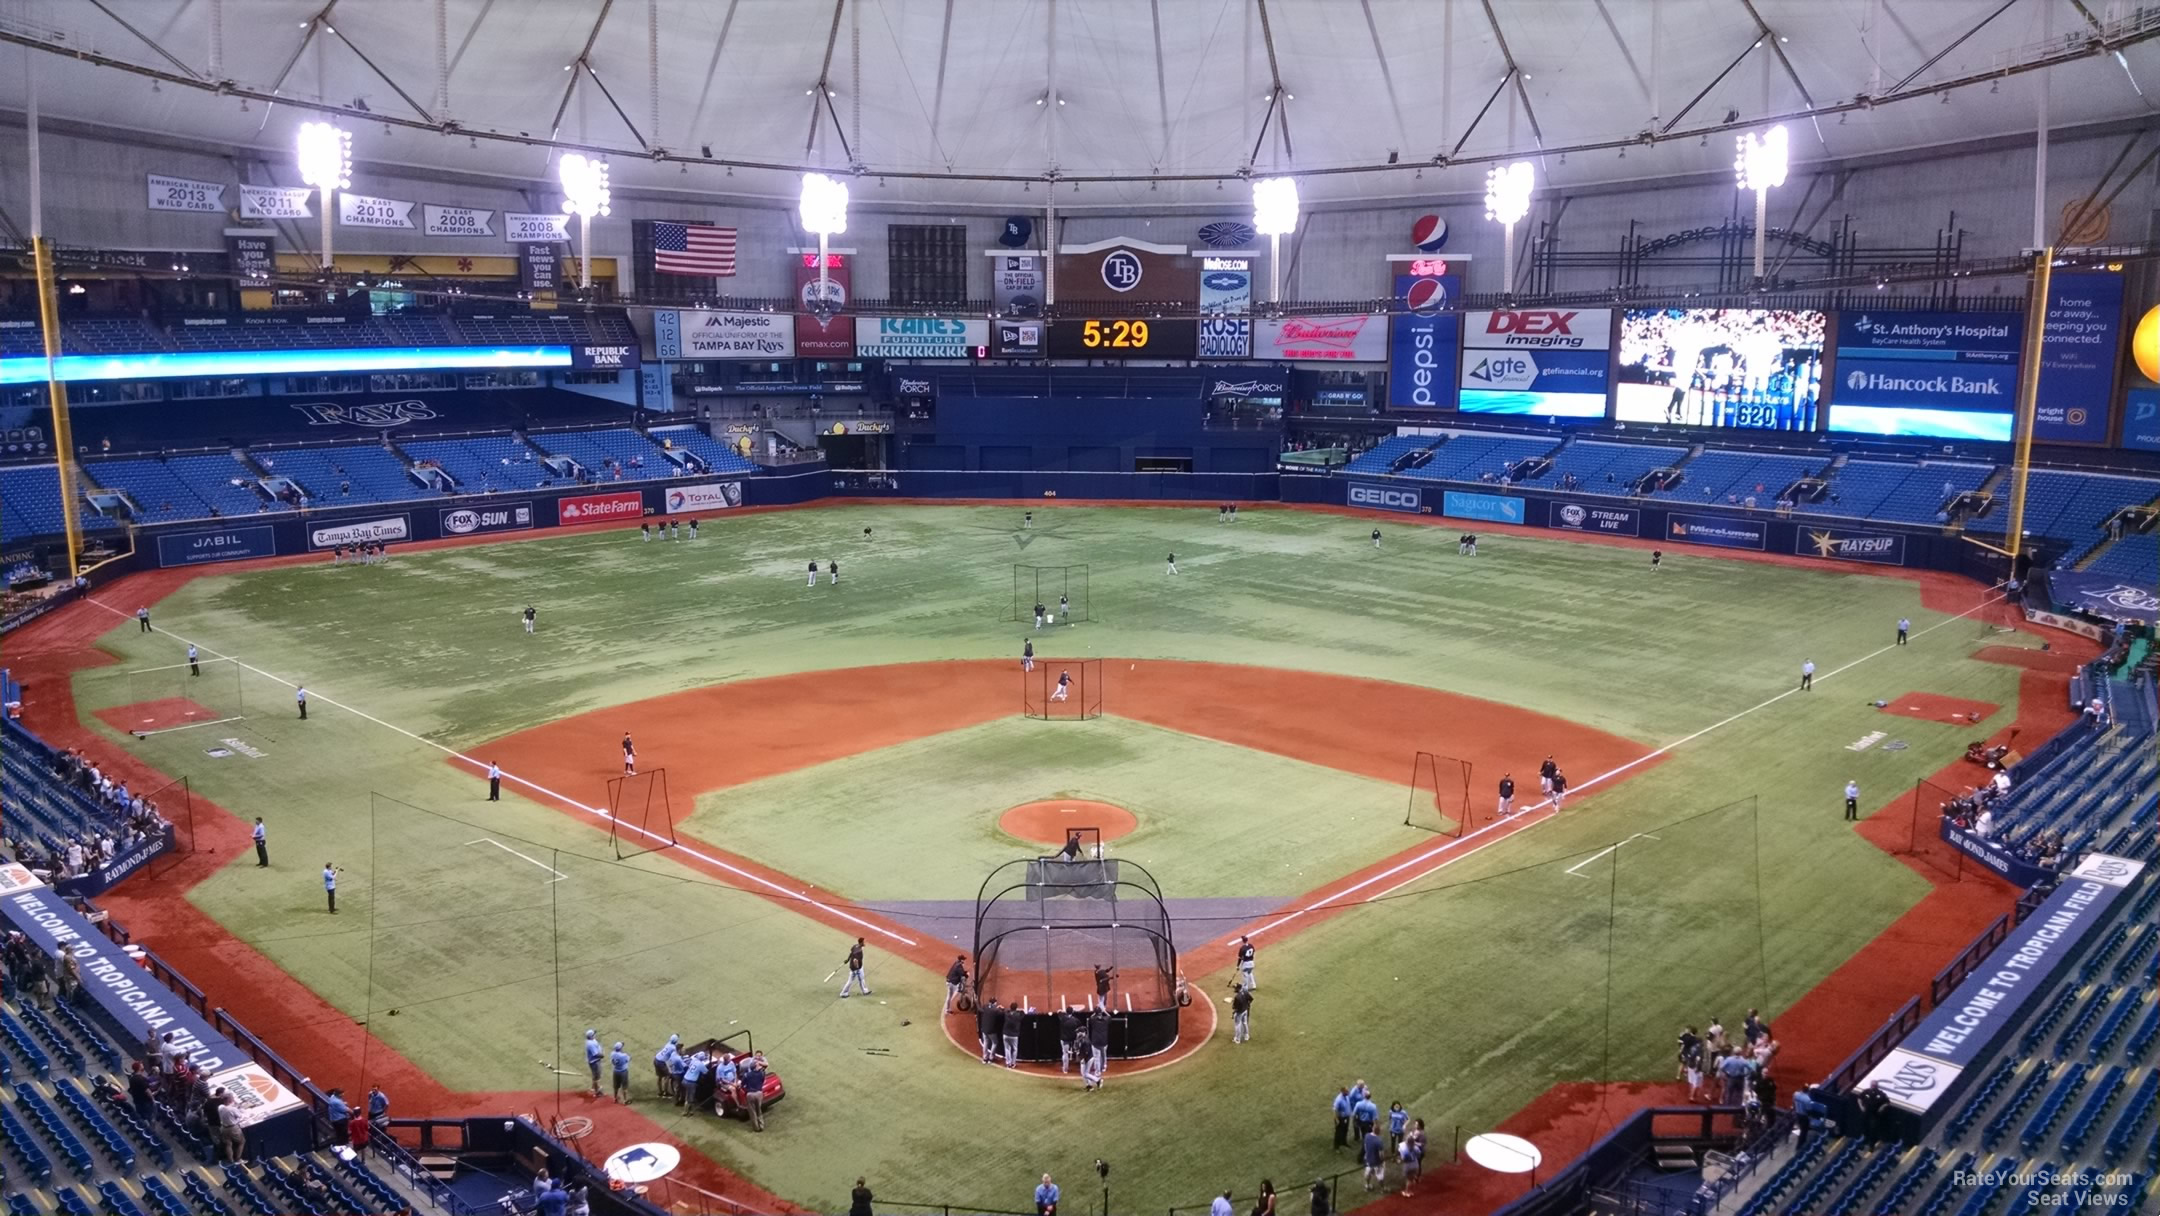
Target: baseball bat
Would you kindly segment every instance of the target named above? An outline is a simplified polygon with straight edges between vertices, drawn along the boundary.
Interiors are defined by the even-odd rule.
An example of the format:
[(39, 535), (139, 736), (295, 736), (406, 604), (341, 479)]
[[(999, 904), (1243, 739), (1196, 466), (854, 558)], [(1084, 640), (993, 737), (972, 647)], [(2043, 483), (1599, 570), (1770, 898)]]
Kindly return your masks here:
[(825, 977), (823, 982), (827, 983), (838, 974), (839, 969), (836, 968)]

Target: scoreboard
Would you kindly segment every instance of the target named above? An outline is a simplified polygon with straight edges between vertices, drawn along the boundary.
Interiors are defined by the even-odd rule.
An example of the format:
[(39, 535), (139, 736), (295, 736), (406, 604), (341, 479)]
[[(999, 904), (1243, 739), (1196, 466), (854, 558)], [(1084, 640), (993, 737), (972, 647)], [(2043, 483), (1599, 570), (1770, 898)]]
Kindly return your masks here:
[(1046, 355), (1060, 359), (1156, 359), (1189, 360), (1197, 357), (1197, 321), (1191, 318), (1062, 318), (1050, 324)]

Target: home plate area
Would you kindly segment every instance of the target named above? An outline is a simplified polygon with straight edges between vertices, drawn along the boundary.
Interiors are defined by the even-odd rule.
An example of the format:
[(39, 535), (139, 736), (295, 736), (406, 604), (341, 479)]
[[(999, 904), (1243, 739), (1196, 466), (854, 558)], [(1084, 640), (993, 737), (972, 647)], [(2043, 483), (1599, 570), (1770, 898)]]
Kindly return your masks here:
[(1884, 712), (1926, 721), (1960, 723), (1976, 723), (1993, 715), (2001, 708), (1993, 703), (1929, 693), (1911, 692), (1886, 700), (1880, 707)]

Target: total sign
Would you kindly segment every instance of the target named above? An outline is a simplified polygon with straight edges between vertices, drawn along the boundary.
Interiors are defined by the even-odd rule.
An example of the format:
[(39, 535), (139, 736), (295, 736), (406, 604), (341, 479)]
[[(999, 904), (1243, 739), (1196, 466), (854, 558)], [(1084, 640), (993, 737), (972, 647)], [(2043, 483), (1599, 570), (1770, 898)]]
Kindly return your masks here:
[(1460, 338), (1460, 315), (1443, 309), (1459, 294), (1459, 280), (1452, 276), (1403, 275), (1395, 276), (1396, 314), (1392, 321), (1390, 336), (1389, 407), (1404, 410), (1444, 410), (1455, 408)]

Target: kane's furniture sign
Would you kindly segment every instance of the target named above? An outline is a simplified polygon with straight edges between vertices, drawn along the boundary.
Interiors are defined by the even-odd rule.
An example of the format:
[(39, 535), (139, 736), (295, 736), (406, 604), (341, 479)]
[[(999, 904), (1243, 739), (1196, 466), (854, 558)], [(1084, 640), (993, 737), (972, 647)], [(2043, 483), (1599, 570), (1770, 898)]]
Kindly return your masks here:
[(156, 539), (160, 567), (173, 567), (272, 556), (276, 554), (275, 532), (271, 526), (244, 526), (213, 531), (161, 535)]
[(1551, 501), (1549, 505), (1548, 526), (1555, 529), (1610, 535), (1635, 537), (1640, 535), (1640, 512), (1634, 508), (1569, 501)]
[(641, 518), (644, 514), (643, 494), (637, 490), (613, 493), (562, 498), (557, 502), (558, 522), (563, 525)]
[(733, 481), (668, 487), (664, 495), (665, 512), (671, 514), (688, 511), (711, 510), (722, 510), (740, 506), (742, 499), (742, 483)]
[(441, 509), (439, 517), (439, 529), (445, 536), (524, 530), (533, 528), (533, 508), (529, 502), (505, 503), (489, 503), (478, 507)]
[(857, 317), (856, 322), (856, 354), (860, 358), (970, 358), (978, 348), (987, 348), (990, 337), (988, 321), (934, 318)]
[(1766, 527), (1759, 521), (1678, 513), (1667, 515), (1666, 540), (1719, 547), (1766, 550)]
[(1795, 535), (1794, 550), (1796, 554), (1834, 560), (1858, 561), (1876, 564), (1903, 565), (1905, 558), (1905, 539), (1902, 535), (1809, 526), (1799, 529)]
[(662, 310), (655, 314), (655, 341), (660, 358), (699, 359), (780, 359), (796, 357), (795, 315), (791, 313)]
[(402, 514), (378, 519), (313, 528), (310, 533), (310, 546), (317, 549), (346, 545), (407, 540), (410, 535), (409, 517)]

